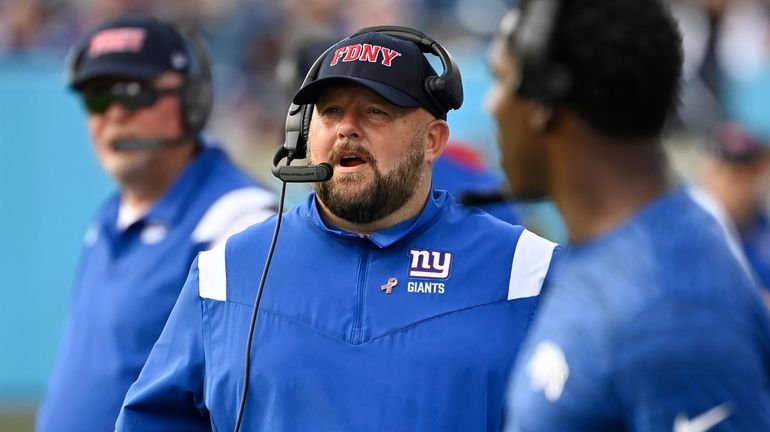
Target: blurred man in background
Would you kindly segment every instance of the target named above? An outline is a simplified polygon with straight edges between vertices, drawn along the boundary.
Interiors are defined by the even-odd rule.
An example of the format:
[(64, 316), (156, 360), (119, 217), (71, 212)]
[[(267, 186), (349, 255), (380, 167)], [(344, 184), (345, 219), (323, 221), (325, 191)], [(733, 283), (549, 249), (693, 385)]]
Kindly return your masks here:
[(126, 390), (138, 375), (177, 298), (194, 255), (274, 212), (274, 197), (231, 163), (225, 153), (200, 135), (212, 108), (211, 75), (204, 47), (169, 24), (146, 16), (113, 19), (98, 27), (73, 49), (69, 85), (79, 94), (88, 113), (88, 124), (98, 161), (119, 186), (119, 191), (102, 206), (85, 238), (85, 246), (74, 288), (74, 295), (57, 362), (36, 424), (40, 431), (112, 431)]
[(573, 431), (626, 430), (645, 431), (770, 430), (770, 320), (754, 283), (729, 248), (720, 224), (692, 198), (689, 191), (672, 179), (660, 137), (667, 118), (676, 110), (682, 67), (681, 38), (665, 4), (657, 0), (527, 0), (502, 22), (489, 59), (496, 78), (489, 104), (499, 124), (503, 164), (516, 197), (552, 196), (563, 215), (571, 243), (555, 280), (545, 291), (543, 305), (517, 361), (509, 396), (508, 429), (514, 431)]
[(770, 150), (767, 144), (752, 135), (745, 126), (734, 122), (725, 122), (718, 129), (715, 141), (715, 147), (707, 158), (702, 178), (705, 187), (722, 206), (735, 228), (749, 264), (765, 290), (765, 294), (770, 298), (770, 240), (770, 214), (768, 210), (768, 201), (770, 197)]

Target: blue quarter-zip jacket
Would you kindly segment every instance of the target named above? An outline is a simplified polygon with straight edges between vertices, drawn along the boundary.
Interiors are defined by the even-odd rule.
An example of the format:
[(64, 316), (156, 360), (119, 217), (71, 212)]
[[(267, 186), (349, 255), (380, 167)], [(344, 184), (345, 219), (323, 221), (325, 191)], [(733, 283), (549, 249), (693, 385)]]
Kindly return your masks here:
[[(387, 229), (364, 237), (328, 225), (319, 217), (313, 193), (306, 204), (286, 213), (265, 288), (254, 335), (249, 394), (242, 431), (492, 431), (502, 428), (505, 389), (512, 363), (535, 312), (540, 291), (552, 261), (556, 245), (517, 226), (509, 225), (483, 212), (454, 205), (446, 191), (433, 192), (420, 215)], [(129, 390), (117, 424), (117, 431), (191, 430), (233, 430), (244, 373), (244, 350), (255, 295), (275, 223), (275, 217), (230, 238), (227, 243), (198, 255), (177, 303), (137, 382)]]

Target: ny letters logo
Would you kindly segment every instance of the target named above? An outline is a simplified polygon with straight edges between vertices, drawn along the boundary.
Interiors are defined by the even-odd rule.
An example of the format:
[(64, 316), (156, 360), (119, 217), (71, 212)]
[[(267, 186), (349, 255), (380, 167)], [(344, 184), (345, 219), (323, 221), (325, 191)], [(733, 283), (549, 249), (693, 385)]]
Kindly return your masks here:
[(448, 252), (443, 252), (423, 250), (410, 250), (410, 264), (409, 277), (444, 279), (449, 276), (452, 258), (452, 254)]

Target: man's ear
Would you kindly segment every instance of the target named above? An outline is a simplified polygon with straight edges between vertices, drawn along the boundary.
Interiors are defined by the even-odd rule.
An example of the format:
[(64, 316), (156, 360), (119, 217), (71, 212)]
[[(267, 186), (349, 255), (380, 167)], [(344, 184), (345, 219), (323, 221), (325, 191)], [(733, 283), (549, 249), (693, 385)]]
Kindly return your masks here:
[(425, 141), (425, 158), (427, 162), (432, 163), (439, 158), (445, 149), (449, 138), (449, 127), (446, 121), (439, 119), (433, 119), (427, 126)]
[(551, 128), (554, 117), (553, 109), (539, 103), (531, 103), (528, 110), (529, 112), (529, 122), (531, 127), (537, 132), (544, 132)]

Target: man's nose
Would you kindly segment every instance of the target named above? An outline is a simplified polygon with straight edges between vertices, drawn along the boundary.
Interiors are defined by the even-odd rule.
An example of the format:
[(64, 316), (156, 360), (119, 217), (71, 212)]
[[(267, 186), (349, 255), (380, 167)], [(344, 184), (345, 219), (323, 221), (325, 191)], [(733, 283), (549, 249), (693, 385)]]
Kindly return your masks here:
[(357, 113), (352, 109), (346, 111), (337, 125), (337, 134), (338, 138), (360, 138), (361, 130), (360, 119)]
[(132, 112), (121, 103), (117, 101), (111, 101), (108, 106), (104, 113), (105, 117), (112, 118), (123, 118), (129, 115)]

